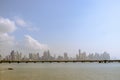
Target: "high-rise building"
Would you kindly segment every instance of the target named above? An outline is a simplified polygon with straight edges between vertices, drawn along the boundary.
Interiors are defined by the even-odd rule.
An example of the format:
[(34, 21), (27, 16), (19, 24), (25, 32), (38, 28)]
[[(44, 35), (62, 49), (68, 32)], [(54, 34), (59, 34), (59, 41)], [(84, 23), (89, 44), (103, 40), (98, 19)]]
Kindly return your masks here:
[(64, 60), (68, 60), (69, 58), (67, 53), (64, 53)]
[(36, 60), (40, 60), (40, 57), (38, 52), (36, 55)]
[(42, 58), (42, 60), (53, 60), (54, 59), (50, 54), (49, 49), (48, 51), (44, 51)]
[(86, 52), (83, 52), (82, 55), (82, 60), (86, 60), (87, 56), (86, 57)]
[(87, 58), (86, 53), (87, 52), (81, 52), (80, 48), (79, 51), (79, 56), (77, 56), (77, 59), (81, 60), (85, 60)]
[(32, 53), (29, 53), (29, 60), (32, 60), (33, 58)]
[(76, 60), (79, 60), (79, 56), (80, 55), (76, 54)]
[(57, 60), (63, 60), (64, 59), (63, 56), (59, 56), (58, 55)]
[(16, 55), (16, 60), (21, 60), (22, 58), (22, 53), (19, 53), (17, 50)]
[(102, 59), (105, 60), (109, 60), (110, 58), (110, 57), (109, 53), (105, 52), (102, 54)]
[(35, 54), (33, 53), (29, 53), (29, 60), (39, 60), (39, 53)]
[(24, 55), (22, 59), (24, 61), (28, 61), (29, 59), (29, 57), (28, 59), (26, 55)]
[(88, 56), (88, 57), (89, 60), (93, 60), (94, 58), (94, 54), (92, 53), (91, 55), (91, 52)]
[(16, 58), (15, 59), (16, 54), (15, 56), (15, 51), (13, 49), (10, 54), (10, 58), (12, 59), (9, 60), (15, 60)]
[(94, 58), (94, 60), (100, 60), (100, 55), (97, 53), (95, 53)]
[(78, 59), (80, 60), (82, 55), (81, 54), (81, 50), (79, 48), (79, 53), (78, 57), (79, 55)]
[(5, 57), (3, 60), (11, 60), (11, 55), (8, 55), (6, 56)]

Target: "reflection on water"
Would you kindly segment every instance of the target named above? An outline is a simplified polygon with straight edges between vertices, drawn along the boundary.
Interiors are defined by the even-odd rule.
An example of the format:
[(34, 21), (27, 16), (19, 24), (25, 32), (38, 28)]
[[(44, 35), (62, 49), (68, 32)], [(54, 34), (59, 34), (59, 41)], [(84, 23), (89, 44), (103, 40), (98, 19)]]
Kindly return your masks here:
[[(118, 63), (98, 64), (100, 63), (34, 63), (36, 64), (32, 63), (24, 64), (26, 63), (21, 63), (19, 64), (0, 64), (0, 80), (120, 80), (120, 64)], [(11, 67), (15, 69), (13, 70), (7, 70), (7, 68), (8, 68)]]

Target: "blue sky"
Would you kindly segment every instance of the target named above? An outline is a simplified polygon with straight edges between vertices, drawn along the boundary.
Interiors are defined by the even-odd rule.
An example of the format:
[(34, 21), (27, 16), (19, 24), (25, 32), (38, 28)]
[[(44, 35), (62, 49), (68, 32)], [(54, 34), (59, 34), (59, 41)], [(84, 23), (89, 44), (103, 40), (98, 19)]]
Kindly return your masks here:
[(20, 19), (24, 21), (27, 25), (27, 27), (25, 26), (21, 27), (20, 25), (16, 25), (16, 29), (15, 31), (11, 33), (6, 33), (13, 36), (14, 36), (17, 41), (23, 40), (24, 39), (24, 35), (28, 35), (39, 42), (47, 45), (50, 49), (53, 54), (61, 54), (64, 52), (68, 52), (70, 56), (71, 55), (75, 55), (78, 51), (78, 49), (82, 49), (80, 50), (85, 51), (88, 53), (94, 53), (96, 52), (101, 53), (105, 51), (106, 51), (111, 54), (112, 57), (115, 57), (120, 58), (120, 48), (119, 50), (120, 42), (120, 1), (118, 0), (0, 0), (0, 16), (3, 18), (7, 18), (13, 21)]

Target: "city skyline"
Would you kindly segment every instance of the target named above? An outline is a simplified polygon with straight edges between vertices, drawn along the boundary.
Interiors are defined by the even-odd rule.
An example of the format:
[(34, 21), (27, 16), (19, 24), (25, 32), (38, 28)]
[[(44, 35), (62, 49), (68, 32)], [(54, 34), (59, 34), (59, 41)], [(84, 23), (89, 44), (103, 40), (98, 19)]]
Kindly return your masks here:
[(0, 53), (4, 56), (8, 55), (8, 53), (12, 50), (20, 51), (26, 55), (31, 52), (38, 52), (42, 53), (46, 50), (50, 50), (51, 54), (61, 55), (61, 53), (67, 52), (71, 56), (75, 56), (78, 51), (79, 48), (86, 52), (87, 53), (97, 52), (102, 53), (106, 51), (110, 53), (112, 59), (117, 58), (115, 59), (120, 59), (120, 48), (119, 50), (120, 42), (120, 22), (119, 24), (120, 18), (120, 4), (119, 6), (120, 1), (118, 0), (74, 0), (76, 1), (70, 0), (62, 0), (58, 1), (54, 0), (23, 0), (10, 0), (12, 1), (4, 0), (0, 0)]
[(72, 56), (68, 56), (70, 55), (66, 52), (65, 51), (63, 55), (57, 55), (56, 57), (55, 53), (53, 57), (53, 54), (52, 56), (49, 50), (43, 52), (41, 56), (39, 53), (29, 53), (28, 55), (24, 55), (23, 53), (13, 50), (9, 53), (10, 54), (3, 57), (0, 53), (0, 60), (16, 61), (26, 60), (31, 61), (38, 60), (36, 61), (43, 60), (110, 60), (111, 58), (110, 59), (110, 54), (106, 52), (100, 53), (89, 53), (89, 54), (85, 52), (81, 52), (80, 48), (78, 51), (78, 52), (75, 57)]

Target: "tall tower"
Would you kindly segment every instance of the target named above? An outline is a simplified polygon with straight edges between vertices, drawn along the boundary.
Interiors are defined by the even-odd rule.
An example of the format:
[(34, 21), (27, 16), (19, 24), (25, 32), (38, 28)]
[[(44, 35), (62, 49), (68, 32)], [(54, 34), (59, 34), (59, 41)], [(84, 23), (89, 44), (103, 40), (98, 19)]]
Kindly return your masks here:
[(79, 48), (79, 55), (78, 56), (80, 60), (81, 58), (81, 50)]
[(64, 53), (64, 60), (68, 60), (68, 54), (66, 53)]
[(11, 60), (15, 60), (15, 52), (16, 51), (12, 50), (10, 55), (11, 59)]

